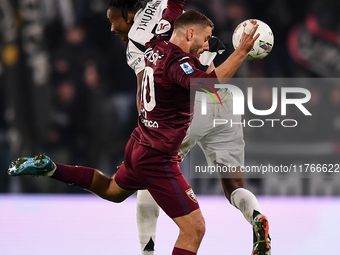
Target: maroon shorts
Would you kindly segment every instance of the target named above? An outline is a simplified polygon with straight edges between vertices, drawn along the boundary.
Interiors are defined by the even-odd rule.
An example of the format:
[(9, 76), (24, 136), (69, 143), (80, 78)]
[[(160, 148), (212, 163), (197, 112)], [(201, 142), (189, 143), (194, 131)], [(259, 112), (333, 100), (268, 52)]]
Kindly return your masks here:
[(186, 215), (199, 208), (199, 206), (195, 195), (193, 191), (183, 175), (179, 167), (180, 159), (178, 156), (171, 156), (149, 147), (141, 145), (132, 138), (130, 138), (125, 149), (125, 159), (124, 163), (117, 172), (115, 176), (115, 180), (121, 189), (130, 190), (147, 189), (161, 208), (172, 218)]

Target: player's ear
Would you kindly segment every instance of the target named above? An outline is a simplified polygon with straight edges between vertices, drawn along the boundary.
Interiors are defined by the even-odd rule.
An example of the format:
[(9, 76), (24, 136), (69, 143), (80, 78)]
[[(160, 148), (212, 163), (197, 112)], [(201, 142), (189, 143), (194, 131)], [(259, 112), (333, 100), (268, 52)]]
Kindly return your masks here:
[(135, 14), (134, 14), (130, 12), (128, 12), (127, 22), (128, 24), (132, 24), (133, 23)]
[(194, 30), (191, 28), (187, 30), (186, 34), (186, 38), (189, 42), (190, 41), (193, 39)]

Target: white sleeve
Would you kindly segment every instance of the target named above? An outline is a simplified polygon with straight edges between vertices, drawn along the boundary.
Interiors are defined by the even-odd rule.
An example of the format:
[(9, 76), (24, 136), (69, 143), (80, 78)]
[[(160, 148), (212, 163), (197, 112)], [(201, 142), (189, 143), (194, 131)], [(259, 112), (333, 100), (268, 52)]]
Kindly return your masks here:
[(209, 66), (213, 61), (217, 54), (217, 52), (215, 52), (205, 51), (201, 54), (199, 59), (202, 65)]
[(145, 66), (144, 56), (144, 52), (139, 49), (130, 41), (129, 40), (127, 47), (126, 55), (127, 57), (127, 63), (134, 71), (136, 75), (143, 70), (144, 70)]
[(201, 54), (199, 59), (201, 63), (201, 65), (200, 69), (204, 71), (206, 71), (210, 65), (213, 61), (217, 54), (221, 54), (225, 51), (226, 47), (225, 46), (217, 37), (213, 36), (209, 39), (209, 50), (207, 51), (205, 51)]

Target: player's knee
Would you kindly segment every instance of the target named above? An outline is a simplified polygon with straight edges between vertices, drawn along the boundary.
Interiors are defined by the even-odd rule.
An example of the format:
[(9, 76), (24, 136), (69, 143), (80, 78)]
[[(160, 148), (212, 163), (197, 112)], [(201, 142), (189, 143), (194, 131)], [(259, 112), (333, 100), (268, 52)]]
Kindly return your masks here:
[(198, 243), (202, 240), (206, 230), (205, 226), (205, 222), (203, 217), (204, 216), (196, 218), (196, 219), (191, 225), (190, 223), (190, 227), (186, 228), (184, 231), (186, 236), (191, 236), (193, 240), (197, 241)]
[(200, 244), (204, 236), (206, 229), (205, 230), (205, 225), (204, 221), (200, 221), (192, 227), (190, 231), (191, 231), (191, 240), (195, 241), (193, 242), (198, 244)]
[(105, 198), (106, 197), (102, 197), (112, 202), (116, 203), (120, 203), (124, 201), (125, 201), (126, 197), (124, 196), (112, 196), (112, 195), (107, 197)]
[(202, 240), (204, 235), (205, 235), (205, 231), (206, 231), (204, 219), (203, 220), (203, 221), (196, 226), (196, 232), (198, 240), (200, 241)]
[(124, 201), (126, 199), (118, 198), (111, 198), (110, 200), (115, 203), (120, 203)]

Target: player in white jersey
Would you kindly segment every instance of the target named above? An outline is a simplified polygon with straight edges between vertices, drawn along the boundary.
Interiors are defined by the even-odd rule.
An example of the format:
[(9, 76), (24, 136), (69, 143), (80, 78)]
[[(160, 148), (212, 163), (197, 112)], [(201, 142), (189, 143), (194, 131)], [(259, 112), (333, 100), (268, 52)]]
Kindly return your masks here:
[[(157, 29), (162, 30), (166, 24), (161, 24), (160, 28), (157, 26), (167, 6), (167, 0), (153, 0), (147, 1), (145, 6), (138, 0), (110, 0), (107, 15), (112, 25), (111, 30), (122, 37), (127, 43), (127, 62), (134, 71), (137, 77), (137, 107), (140, 112), (140, 90), (145, 67), (144, 58), (145, 45), (153, 36)], [(193, 120), (180, 149), (179, 155), (183, 159), (197, 142), (205, 154), (208, 165), (230, 165), (239, 167), (244, 165), (244, 143), (242, 125), (236, 125), (232, 127), (225, 126), (217, 128), (210, 126), (202, 127), (207, 123), (200, 120), (200, 92), (197, 92), (195, 103), (195, 112)], [(245, 189), (245, 184), (243, 176), (234, 177), (232, 178), (221, 178), (223, 189), (226, 196), (233, 205), (242, 212), (244, 216), (253, 227), (254, 233), (254, 245), (252, 254), (265, 255), (270, 254), (270, 237), (268, 237), (268, 223), (266, 217), (262, 215), (257, 199), (249, 190)], [(154, 250), (154, 244), (159, 207), (147, 190), (139, 190), (137, 194), (137, 219), (140, 243), (143, 255), (152, 255)], [(240, 122), (240, 116), (232, 115), (232, 95), (230, 91), (222, 90), (218, 92), (224, 103), (228, 101), (229, 107), (219, 106), (218, 113), (221, 119), (233, 119)], [(223, 52), (223, 45), (215, 44), (216, 47), (201, 55), (200, 60), (207, 72), (211, 72), (214, 67), (212, 62), (217, 53)], [(209, 103), (209, 98), (207, 113), (212, 115), (216, 113), (216, 108), (213, 102)]]

